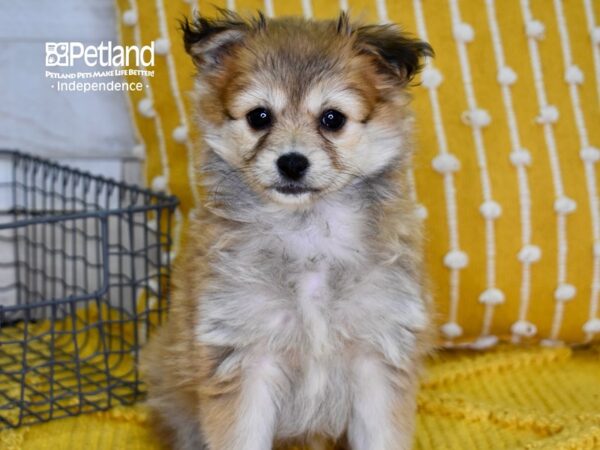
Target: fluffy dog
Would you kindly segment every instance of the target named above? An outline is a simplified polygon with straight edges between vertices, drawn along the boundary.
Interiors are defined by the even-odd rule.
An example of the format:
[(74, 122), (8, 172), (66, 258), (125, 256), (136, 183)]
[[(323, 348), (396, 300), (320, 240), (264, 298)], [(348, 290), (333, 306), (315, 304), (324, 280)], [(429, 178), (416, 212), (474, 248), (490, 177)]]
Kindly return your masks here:
[(415, 398), (421, 361), (431, 342), (430, 305), (424, 289), (420, 226), (405, 175), (411, 161), (411, 120), (405, 88), (420, 67), (420, 58), (432, 54), (430, 46), (403, 33), (394, 25), (363, 25), (351, 22), (345, 13), (333, 21), (315, 21), (296, 18), (267, 19), (260, 15), (249, 20), (224, 10), (216, 19), (197, 17), (183, 25), (185, 47), (198, 69), (195, 93), (198, 123), (203, 133), (202, 168), (207, 202), (197, 218), (191, 220), (188, 240), (175, 268), (175, 287), (168, 321), (151, 342), (144, 355), (143, 368), (149, 387), (149, 400), (175, 449), (267, 450), (290, 441), (323, 449), (330, 443), (355, 450), (397, 450), (411, 447), (415, 416)]

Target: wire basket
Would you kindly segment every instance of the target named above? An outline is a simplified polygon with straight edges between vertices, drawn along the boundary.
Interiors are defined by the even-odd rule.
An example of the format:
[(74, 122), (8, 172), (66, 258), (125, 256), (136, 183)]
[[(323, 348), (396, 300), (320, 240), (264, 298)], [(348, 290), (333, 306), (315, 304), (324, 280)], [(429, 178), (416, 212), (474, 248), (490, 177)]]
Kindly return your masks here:
[(0, 428), (15, 427), (108, 408), (117, 404), (132, 404), (143, 392), (136, 367), (140, 348), (164, 318), (168, 304), (172, 238), (170, 225), (178, 203), (176, 198), (87, 173), (18, 152), (0, 150)]

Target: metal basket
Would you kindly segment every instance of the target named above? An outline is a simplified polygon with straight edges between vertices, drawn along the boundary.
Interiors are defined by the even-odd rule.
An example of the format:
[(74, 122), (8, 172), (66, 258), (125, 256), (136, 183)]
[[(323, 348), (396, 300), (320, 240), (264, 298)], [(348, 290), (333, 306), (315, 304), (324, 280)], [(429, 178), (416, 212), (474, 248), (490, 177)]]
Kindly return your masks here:
[(176, 198), (87, 173), (15, 151), (0, 151), (0, 428), (15, 427), (108, 408), (117, 404), (131, 404), (143, 393), (136, 367), (140, 348), (165, 316), (168, 302), (172, 239), (171, 222), (178, 203)]

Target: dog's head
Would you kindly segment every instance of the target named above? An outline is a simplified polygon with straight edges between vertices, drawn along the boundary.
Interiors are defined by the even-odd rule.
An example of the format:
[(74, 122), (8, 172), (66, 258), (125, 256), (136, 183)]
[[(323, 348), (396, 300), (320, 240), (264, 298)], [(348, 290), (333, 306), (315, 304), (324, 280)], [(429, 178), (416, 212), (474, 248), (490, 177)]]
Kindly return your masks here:
[(183, 24), (185, 47), (198, 68), (197, 103), (200, 123), (208, 147), (237, 172), (254, 191), (270, 201), (292, 205), (305, 204), (358, 180), (374, 176), (402, 159), (407, 153), (405, 142), (408, 136), (407, 96), (403, 90), (420, 68), (420, 58), (433, 54), (430, 46), (403, 33), (394, 25), (358, 25), (350, 22), (345, 13), (336, 21), (312, 21), (296, 18), (267, 19), (261, 15), (247, 20), (226, 10), (216, 19), (197, 18)]

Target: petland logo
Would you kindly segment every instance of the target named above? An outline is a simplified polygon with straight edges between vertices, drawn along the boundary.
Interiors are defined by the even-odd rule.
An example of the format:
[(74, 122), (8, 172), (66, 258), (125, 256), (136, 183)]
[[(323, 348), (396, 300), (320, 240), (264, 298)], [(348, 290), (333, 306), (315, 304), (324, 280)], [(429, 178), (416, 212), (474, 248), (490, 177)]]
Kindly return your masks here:
[[(52, 80), (51, 88), (61, 92), (141, 91), (149, 86), (148, 78), (154, 76), (154, 70), (150, 70), (154, 65), (155, 46), (153, 42), (142, 47), (114, 45), (110, 42), (102, 42), (98, 45), (85, 45), (80, 42), (45, 42), (45, 77)], [(73, 70), (74, 66), (81, 67), (89, 67), (87, 71)]]
[(138, 67), (146, 67), (154, 65), (154, 41), (149, 45), (140, 47), (136, 46), (126, 46), (114, 45), (110, 41), (106, 43), (102, 42), (98, 46), (90, 45), (85, 45), (80, 42), (46, 42), (46, 67), (72, 67), (76, 61), (81, 60), (89, 67), (123, 67), (131, 65)]

